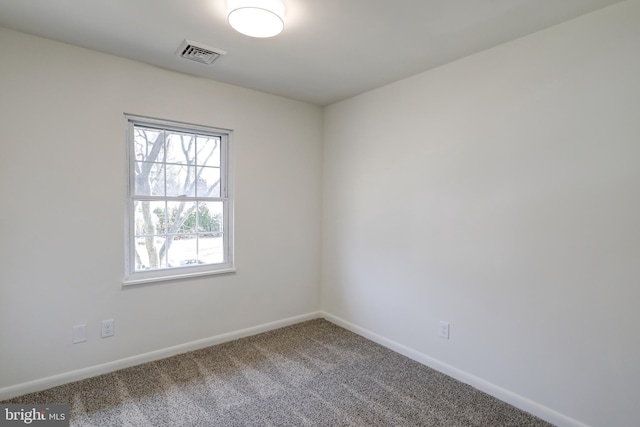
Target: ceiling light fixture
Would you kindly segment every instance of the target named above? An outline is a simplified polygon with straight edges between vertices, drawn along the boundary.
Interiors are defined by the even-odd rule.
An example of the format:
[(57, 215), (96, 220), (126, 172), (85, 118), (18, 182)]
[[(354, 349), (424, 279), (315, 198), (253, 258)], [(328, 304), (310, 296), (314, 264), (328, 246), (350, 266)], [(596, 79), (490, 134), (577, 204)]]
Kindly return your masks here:
[(265, 38), (272, 37), (279, 34), (284, 28), (284, 21), (285, 7), (282, 0), (227, 0), (228, 12), (228, 23), (237, 31), (248, 36), (259, 38)]

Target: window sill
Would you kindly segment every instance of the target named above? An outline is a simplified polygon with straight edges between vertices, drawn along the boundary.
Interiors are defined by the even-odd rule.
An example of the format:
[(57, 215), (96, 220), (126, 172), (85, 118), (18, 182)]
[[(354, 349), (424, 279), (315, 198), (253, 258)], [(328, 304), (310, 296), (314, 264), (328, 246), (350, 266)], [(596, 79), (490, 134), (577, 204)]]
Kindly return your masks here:
[(225, 268), (216, 270), (212, 270), (189, 272), (173, 272), (169, 275), (164, 272), (153, 272), (157, 274), (140, 276), (126, 277), (123, 280), (123, 287), (155, 283), (158, 282), (173, 281), (193, 278), (212, 275), (226, 274), (235, 273), (236, 271), (235, 267)]

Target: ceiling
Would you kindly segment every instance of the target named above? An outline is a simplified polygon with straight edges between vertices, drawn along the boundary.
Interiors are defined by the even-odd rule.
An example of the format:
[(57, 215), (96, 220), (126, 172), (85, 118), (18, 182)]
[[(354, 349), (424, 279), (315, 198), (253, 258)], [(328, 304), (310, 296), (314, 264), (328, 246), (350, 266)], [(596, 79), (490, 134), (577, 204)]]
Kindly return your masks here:
[[(286, 0), (285, 31), (272, 39), (254, 39), (235, 32), (226, 21), (226, 0), (0, 0), (0, 26), (140, 61), (161, 67), (321, 105), (327, 105), (537, 31), (620, 1), (616, 0)], [(178, 58), (176, 51), (184, 38), (229, 51), (210, 66)]]

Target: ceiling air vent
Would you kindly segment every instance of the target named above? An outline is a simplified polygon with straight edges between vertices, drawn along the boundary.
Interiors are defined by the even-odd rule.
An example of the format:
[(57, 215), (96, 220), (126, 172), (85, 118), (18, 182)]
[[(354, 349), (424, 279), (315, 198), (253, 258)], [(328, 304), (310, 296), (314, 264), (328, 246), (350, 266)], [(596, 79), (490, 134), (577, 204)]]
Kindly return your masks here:
[(190, 60), (205, 64), (210, 64), (216, 60), (219, 56), (228, 54), (227, 52), (221, 49), (215, 48), (189, 40), (184, 40), (176, 53), (181, 57)]

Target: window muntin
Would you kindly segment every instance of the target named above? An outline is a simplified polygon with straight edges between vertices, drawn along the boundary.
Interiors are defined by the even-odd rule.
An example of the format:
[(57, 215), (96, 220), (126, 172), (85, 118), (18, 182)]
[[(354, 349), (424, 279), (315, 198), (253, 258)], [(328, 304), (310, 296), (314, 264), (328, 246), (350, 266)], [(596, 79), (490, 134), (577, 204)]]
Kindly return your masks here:
[(229, 187), (229, 131), (152, 119), (127, 116), (129, 128), (129, 191), (127, 229), (126, 274), (125, 283), (134, 283), (229, 271), (233, 269), (232, 248), (232, 206)]

